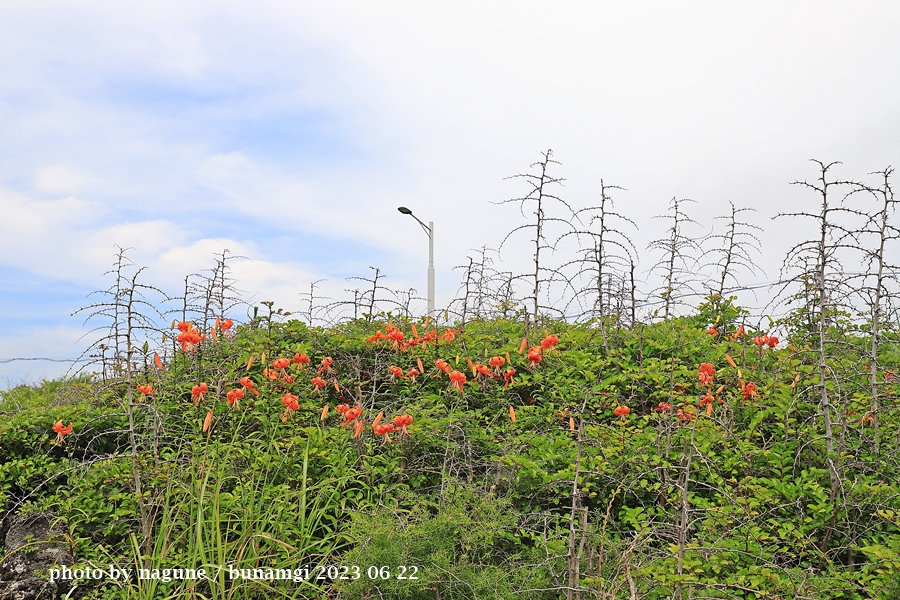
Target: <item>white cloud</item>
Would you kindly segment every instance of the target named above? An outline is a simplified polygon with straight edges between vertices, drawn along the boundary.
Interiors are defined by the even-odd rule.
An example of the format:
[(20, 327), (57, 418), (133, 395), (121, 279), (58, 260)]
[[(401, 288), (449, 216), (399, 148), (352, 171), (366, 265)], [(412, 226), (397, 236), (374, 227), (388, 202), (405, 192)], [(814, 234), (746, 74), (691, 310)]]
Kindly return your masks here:
[(35, 174), (34, 188), (39, 191), (56, 194), (71, 195), (77, 194), (86, 190), (97, 183), (92, 177), (75, 167), (65, 164), (57, 164), (39, 168)]
[[(896, 3), (765, 2), (747, 6), (692, 3), (547, 3), (274, 2), (252, 7), (234, 2), (159, 2), (138, 6), (103, 1), (62, 4), (38, 2), (0, 5), (0, 118), (8, 126), (0, 150), (0, 260), (57, 281), (95, 282), (111, 262), (115, 244), (134, 247), (132, 258), (168, 289), (189, 273), (211, 266), (213, 254), (225, 248), (254, 260), (235, 267), (241, 287), (291, 308), (298, 290), (327, 275), (323, 294), (341, 296), (347, 275), (363, 275), (377, 253), (394, 286), (424, 288), (426, 238), (415, 223), (395, 211), (402, 204), (434, 224), (439, 296), (452, 294), (469, 248), (497, 246), (506, 233), (523, 222), (514, 207), (489, 204), (522, 194), (521, 182), (502, 178), (525, 171), (549, 147), (563, 164), (555, 173), (568, 181), (560, 194), (577, 207), (593, 202), (599, 193), (599, 180), (629, 188), (615, 194), (617, 208), (641, 225), (634, 238), (646, 270), (656, 259), (643, 248), (665, 229), (659, 215), (673, 196), (695, 198), (690, 214), (705, 226), (731, 202), (759, 209), (754, 221), (765, 228), (763, 265), (773, 279), (783, 251), (803, 227), (768, 217), (810, 198), (787, 182), (816, 175), (807, 158), (845, 159), (839, 175), (854, 178), (900, 160), (898, 36), (900, 12)], [(525, 236), (512, 241), (498, 268), (524, 270), (530, 253)], [(293, 253), (280, 250), (281, 239), (296, 244)]]

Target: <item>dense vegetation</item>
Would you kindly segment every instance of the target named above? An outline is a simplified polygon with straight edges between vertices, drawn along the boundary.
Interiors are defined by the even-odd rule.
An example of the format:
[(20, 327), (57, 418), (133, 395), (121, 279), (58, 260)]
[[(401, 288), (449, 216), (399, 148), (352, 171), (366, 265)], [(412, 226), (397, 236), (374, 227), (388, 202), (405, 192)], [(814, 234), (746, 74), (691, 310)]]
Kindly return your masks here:
[[(106, 583), (106, 597), (262, 598), (273, 587), (284, 597), (490, 598), (625, 597), (851, 598), (890, 597), (900, 592), (900, 476), (896, 440), (900, 417), (892, 407), (900, 382), (886, 367), (875, 374), (883, 405), (874, 419), (866, 334), (830, 325), (827, 376), (823, 383), (808, 332), (795, 329), (781, 342), (741, 327), (741, 311), (714, 297), (695, 315), (624, 329), (585, 324), (546, 323), (525, 342), (523, 324), (499, 319), (469, 322), (464, 331), (432, 327), (425, 321), (354, 322), (326, 330), (264, 317), (185, 346), (157, 368), (152, 351), (142, 356), (130, 387), (122, 378), (17, 388), (4, 393), (0, 478), (7, 508), (53, 511), (66, 522), (79, 563), (195, 568), (226, 564), (225, 572), (208, 581)], [(237, 568), (359, 565), (360, 579), (308, 582), (229, 580), (227, 565)], [(878, 363), (897, 365), (896, 334), (888, 331)], [(401, 414), (414, 417), (406, 432), (375, 434)], [(55, 446), (51, 429), (55, 421), (74, 422), (74, 431)], [(826, 435), (821, 394), (829, 394), (831, 438)], [(369, 566), (390, 567), (390, 579), (369, 578)], [(232, 405), (225, 397), (234, 389), (244, 392)]]
[[(0, 487), (5, 515), (43, 511), (57, 515), (77, 563), (105, 569), (205, 569), (205, 576), (186, 578), (134, 577), (78, 583), (101, 598), (338, 598), (342, 599), (567, 598), (900, 598), (900, 462), (897, 455), (900, 343), (895, 306), (896, 270), (885, 259), (900, 234), (889, 222), (895, 208), (886, 168), (881, 188), (830, 179), (830, 165), (820, 164), (820, 179), (804, 185), (817, 193), (820, 207), (783, 216), (812, 220), (819, 235), (792, 248), (785, 261), (783, 298), (790, 308), (778, 319), (749, 315), (726, 291), (737, 270), (753, 269), (754, 229), (733, 206), (716, 253), (707, 252), (706, 300), (685, 310), (684, 296), (703, 271), (689, 255), (700, 247), (683, 233), (685, 201), (672, 200), (669, 236), (650, 246), (661, 251), (656, 313), (638, 315), (633, 246), (619, 227), (628, 220), (612, 212), (604, 185), (600, 205), (556, 219), (548, 208), (556, 203), (549, 151), (533, 173), (521, 175), (532, 190), (513, 201), (536, 217), (510, 234), (533, 231), (534, 266), (527, 276), (494, 272), (484, 252), (466, 266), (462, 293), (436, 321), (411, 315), (408, 295), (384, 302), (379, 270), (353, 298), (351, 315), (317, 326), (313, 284), (303, 320), (263, 301), (239, 325), (226, 318), (236, 306), (226, 253), (185, 292), (171, 325), (161, 327), (162, 313), (122, 250), (112, 271), (113, 283), (86, 311), (102, 333), (92, 348), (94, 375), (3, 392), (0, 404)], [(830, 199), (836, 185), (877, 202), (869, 213)], [(548, 266), (546, 257), (568, 238), (581, 240), (579, 259)], [(857, 259), (865, 271), (848, 274), (839, 260)], [(566, 224), (554, 243), (547, 227)], [(563, 300), (555, 305), (550, 292), (561, 287)], [(579, 307), (579, 319), (561, 318)]]

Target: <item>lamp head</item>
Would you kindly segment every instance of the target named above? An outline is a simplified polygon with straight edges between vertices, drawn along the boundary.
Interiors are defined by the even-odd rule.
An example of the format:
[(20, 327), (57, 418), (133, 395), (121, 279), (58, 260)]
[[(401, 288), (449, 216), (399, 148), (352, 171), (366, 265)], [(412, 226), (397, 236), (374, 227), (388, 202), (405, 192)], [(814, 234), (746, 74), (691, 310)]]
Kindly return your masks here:
[(406, 215), (411, 215), (412, 211), (406, 207), (402, 206), (400, 206), (399, 208), (398, 206), (398, 211)]

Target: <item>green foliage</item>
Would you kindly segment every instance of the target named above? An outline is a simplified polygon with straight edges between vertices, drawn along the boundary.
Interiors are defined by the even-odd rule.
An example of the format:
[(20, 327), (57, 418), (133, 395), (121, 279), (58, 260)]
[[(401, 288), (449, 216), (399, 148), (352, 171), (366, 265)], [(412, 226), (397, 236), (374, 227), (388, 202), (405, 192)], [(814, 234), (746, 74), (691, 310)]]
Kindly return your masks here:
[[(739, 332), (744, 310), (713, 296), (693, 315), (626, 329), (547, 322), (523, 346), (533, 348), (552, 332), (560, 340), (531, 365), (521, 350), (524, 325), (507, 319), (472, 321), (459, 333), (413, 321), (354, 321), (328, 329), (307, 326), (271, 309), (232, 332), (222, 331), (188, 352), (173, 344), (160, 371), (149, 348), (143, 350), (134, 384), (151, 384), (154, 393), (145, 397), (132, 391), (135, 445), (129, 443), (128, 386), (123, 380), (56, 382), (4, 391), (0, 409), (0, 491), (7, 511), (52, 510), (67, 522), (77, 563), (216, 569), (210, 580), (107, 582), (102, 592), (109, 598), (322, 598), (557, 598), (576, 586), (584, 597), (640, 598), (774, 597), (891, 598), (900, 588), (900, 471), (893, 438), (899, 426), (896, 335), (886, 328), (879, 356), (879, 420), (866, 419), (872, 399), (865, 332), (836, 325), (830, 335), (825, 382), (807, 337), (785, 340), (777, 349), (752, 343), (755, 333)], [(216, 568), (321, 567), (324, 577), (313, 581), (231, 581)], [(378, 435), (371, 425), (380, 412), (384, 424), (405, 413), (415, 418), (407, 430)], [(831, 404), (834, 453), (828, 456), (821, 413), (823, 388)], [(461, 393), (435, 364), (439, 358), (468, 378)], [(62, 445), (54, 445), (54, 422), (74, 423)], [(702, 362), (717, 369), (712, 383), (702, 384), (697, 371)], [(334, 408), (341, 404), (363, 411), (350, 422)], [(479, 375), (492, 357), (503, 357), (503, 366)], [(152, 521), (151, 534), (143, 538), (142, 509)], [(361, 567), (357, 578), (328, 566)], [(225, 400), (235, 388), (245, 393), (235, 406)], [(297, 411), (281, 400), (289, 393), (297, 397)], [(209, 387), (201, 399), (191, 391), (202, 382)], [(292, 359), (302, 353), (311, 358), (308, 366)], [(240, 383), (248, 376), (257, 395)]]

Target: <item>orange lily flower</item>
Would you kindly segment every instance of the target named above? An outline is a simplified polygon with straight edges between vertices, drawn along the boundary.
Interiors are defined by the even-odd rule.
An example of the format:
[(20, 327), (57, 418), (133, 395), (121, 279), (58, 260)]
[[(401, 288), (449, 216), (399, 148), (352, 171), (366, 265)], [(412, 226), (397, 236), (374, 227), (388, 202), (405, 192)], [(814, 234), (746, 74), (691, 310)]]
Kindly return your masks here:
[(696, 418), (695, 408), (692, 406), (688, 406), (683, 409), (679, 408), (676, 413), (676, 417), (683, 422), (693, 422)]
[(317, 376), (312, 379), (311, 382), (314, 387), (316, 392), (318, 392), (327, 385), (327, 381)]
[(57, 445), (62, 445), (64, 442), (64, 436), (73, 433), (73, 426), (70, 422), (70, 426), (63, 426), (62, 421), (60, 420), (53, 425), (52, 430), (57, 433), (57, 437), (55, 443)]
[(396, 348), (405, 341), (405, 336), (402, 331), (395, 327), (389, 327), (387, 333), (387, 338), (393, 342), (393, 347)]
[(380, 341), (387, 338), (380, 329), (378, 330), (375, 335), (370, 337), (365, 340), (368, 343), (372, 343)]
[(624, 405), (619, 405), (614, 410), (614, 415), (620, 417), (621, 420), (624, 421), (631, 411), (629, 407)]
[(380, 435), (384, 436), (384, 442), (389, 443), (391, 442), (389, 434), (395, 432), (395, 426), (390, 423), (384, 423), (386, 424), (373, 425), (373, 430), (376, 435)]
[(463, 385), (466, 381), (466, 377), (464, 373), (454, 370), (449, 373), (449, 377), (451, 381), (450, 389), (457, 388), (460, 393), (464, 392), (463, 391)]
[(154, 392), (151, 384), (147, 384), (137, 386), (137, 390), (144, 396), (154, 395)]
[(204, 394), (208, 391), (208, 387), (206, 383), (201, 383), (192, 387), (192, 397), (194, 404), (196, 404), (203, 399)]
[(299, 398), (292, 394), (288, 393), (283, 396), (282, 403), (288, 410), (295, 411), (299, 410)]
[(445, 332), (439, 335), (437, 339), (442, 339), (446, 340), (450, 342), (454, 341), (456, 335), (462, 331), (457, 329), (457, 330), (446, 328)]
[(542, 360), (542, 347), (536, 346), (528, 350), (527, 357), (531, 368), (535, 368)]
[(282, 403), (285, 407), (285, 411), (282, 415), (282, 423), (286, 423), (294, 411), (299, 410), (299, 398), (293, 394), (287, 393), (282, 397)]
[(242, 386), (254, 394), (258, 396), (260, 392), (254, 388), (255, 384), (248, 376), (244, 376), (238, 381)]
[(357, 405), (356, 407), (348, 409), (343, 413), (346, 420), (342, 427), (342, 428), (355, 420), (362, 415), (362, 410), (361, 406)]
[(757, 389), (755, 383), (751, 382), (746, 383), (742, 382), (742, 403), (757, 396)]
[(698, 376), (699, 382), (703, 385), (710, 385), (716, 372), (715, 367), (710, 363), (702, 363), (698, 370)]
[(232, 390), (226, 394), (226, 400), (229, 406), (238, 407), (239, 405), (239, 400), (244, 397), (244, 393), (241, 389), (237, 388)]
[(178, 328), (181, 332), (177, 337), (176, 341), (180, 343), (181, 347), (184, 352), (191, 352), (196, 349), (200, 342), (205, 339), (205, 335), (201, 335), (198, 329), (193, 328), (193, 324), (190, 322), (178, 322)]
[(395, 427), (400, 429), (402, 434), (408, 434), (407, 428), (414, 420), (412, 416), (408, 414), (403, 414), (405, 415), (398, 416), (393, 419), (393, 423)]
[(326, 357), (321, 360), (321, 365), (316, 374), (318, 375), (325, 371), (332, 373), (331, 365), (334, 363), (332, 357)]

